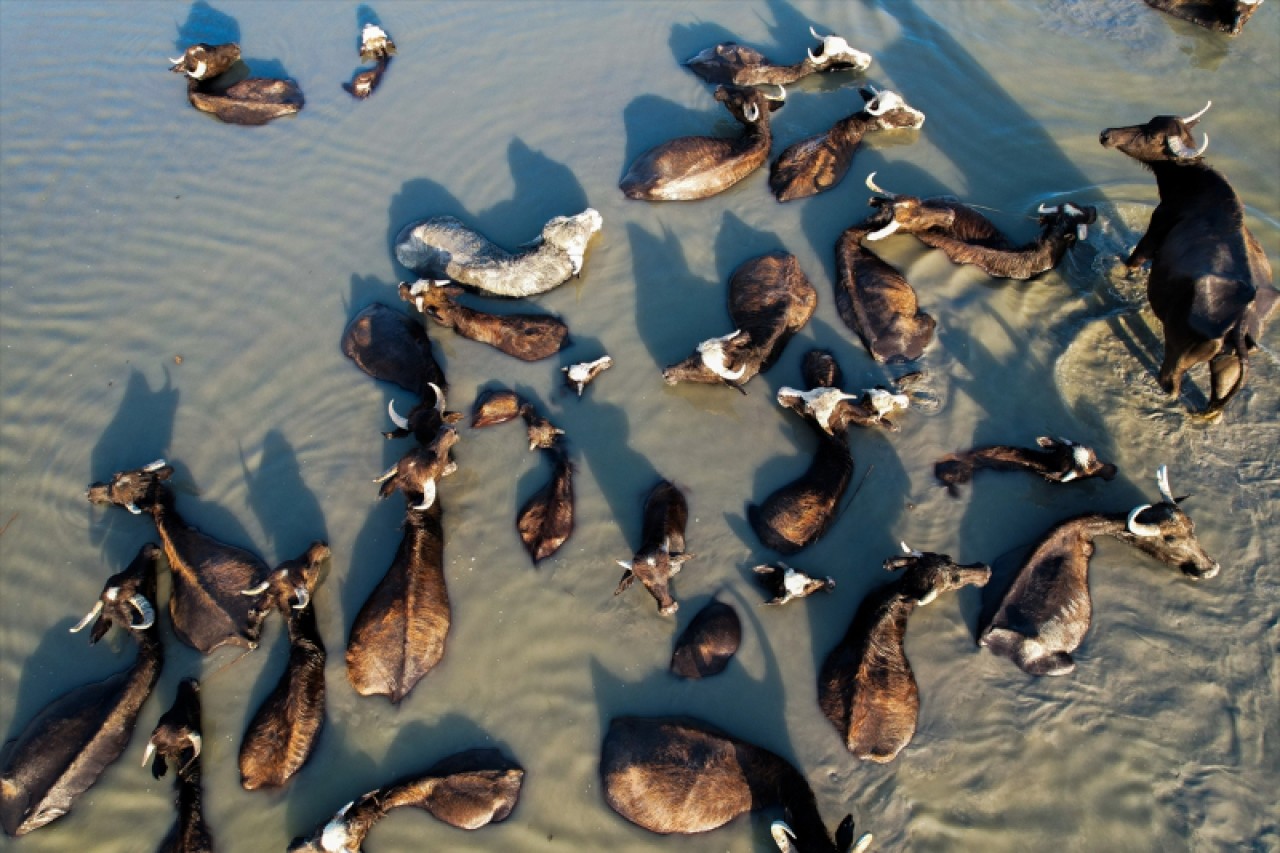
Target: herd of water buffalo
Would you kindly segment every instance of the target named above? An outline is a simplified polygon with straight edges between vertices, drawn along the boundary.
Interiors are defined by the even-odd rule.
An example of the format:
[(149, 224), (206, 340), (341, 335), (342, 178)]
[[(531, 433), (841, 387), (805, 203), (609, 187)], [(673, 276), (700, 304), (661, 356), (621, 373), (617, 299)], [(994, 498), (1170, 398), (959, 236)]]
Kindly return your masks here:
[[(90, 629), (90, 643), (120, 625), (138, 644), (133, 666), (103, 681), (68, 693), (41, 711), (5, 749), (0, 814), (6, 833), (21, 836), (62, 816), (124, 750), (165, 659), (157, 627), (156, 572), (166, 564), (173, 582), (167, 612), (177, 639), (206, 654), (225, 644), (255, 648), (265, 619), (278, 612), (288, 625), (289, 667), (248, 725), (238, 755), (245, 789), (285, 786), (307, 761), (325, 720), (325, 649), (316, 624), (313, 593), (331, 549), (321, 541), (273, 570), (254, 554), (204, 535), (180, 516), (169, 481), (174, 469), (161, 460), (90, 486), (88, 500), (150, 517), (162, 545), (145, 545), (126, 569), (108, 579), (97, 604), (71, 631)], [(1126, 264), (1133, 270), (1150, 263), (1147, 298), (1165, 333), (1160, 385), (1175, 395), (1187, 370), (1208, 362), (1212, 394), (1198, 418), (1217, 420), (1247, 381), (1249, 356), (1276, 301), (1268, 259), (1244, 223), (1242, 203), (1193, 135), (1208, 108), (1103, 131), (1099, 141), (1142, 163), (1156, 178), (1160, 201)], [(341, 349), (365, 374), (400, 387), (420, 401), (401, 416), (391, 404), (388, 439), (413, 438), (412, 447), (378, 481), (383, 498), (399, 490), (406, 499), (402, 542), (386, 574), (357, 613), (345, 649), (351, 687), (399, 703), (443, 657), (452, 615), (442, 562), (445, 542), (439, 483), (458, 468), (451, 455), (463, 415), (446, 408), (448, 385), (422, 321), (377, 302), (351, 318)], [(771, 833), (781, 851), (863, 850), (871, 836), (855, 840), (851, 816), (830, 834), (803, 773), (779, 756), (694, 720), (623, 717), (611, 721), (600, 750), (604, 799), (621, 816), (656, 833), (696, 833), (716, 828), (747, 811), (781, 806)], [(952, 198), (918, 198), (884, 191), (870, 178), (872, 214), (838, 240), (836, 302), (840, 317), (878, 362), (911, 363), (928, 348), (936, 328), (904, 276), (867, 247), (900, 231), (994, 277), (1028, 279), (1053, 268), (1098, 217), (1095, 208), (1067, 203), (1040, 209), (1041, 233), (1031, 244), (1016, 246), (979, 212)], [(522, 360), (543, 360), (562, 350), (568, 330), (561, 320), (541, 314), (488, 313), (459, 303), (464, 292), (510, 299), (537, 296), (582, 273), (588, 243), (603, 223), (591, 208), (549, 221), (538, 238), (511, 253), (451, 216), (406, 224), (395, 241), (396, 260), (421, 278), (399, 286), (400, 298), (437, 323)], [(1158, 501), (1115, 514), (1093, 513), (1065, 520), (1047, 532), (1026, 559), (980, 634), (978, 643), (1034, 675), (1067, 674), (1092, 619), (1087, 573), (1096, 537), (1112, 536), (1199, 580), (1217, 574), (1162, 466), (1157, 473)], [(992, 571), (905, 546), (884, 565), (901, 576), (869, 595), (819, 671), (818, 704), (854, 756), (879, 763), (893, 760), (914, 735), (920, 697), (902, 642), (910, 613), (945, 591), (988, 584)], [(784, 86), (815, 72), (866, 70), (872, 59), (842, 39), (813, 33), (819, 44), (793, 65), (779, 65), (733, 42), (708, 48), (687, 62), (743, 127), (741, 136), (676, 138), (638, 156), (619, 183), (626, 197), (653, 201), (700, 199), (723, 191), (769, 161), (769, 113), (786, 102)], [(809, 423), (819, 442), (808, 470), (749, 510), (749, 522), (763, 545), (786, 556), (826, 534), (851, 483), (850, 428), (897, 429), (890, 417), (920, 402), (910, 373), (886, 387), (847, 392), (832, 354), (815, 350), (803, 359), (804, 389), (782, 387), (776, 400)], [(743, 262), (727, 283), (731, 332), (699, 343), (690, 357), (663, 370), (664, 381), (743, 385), (770, 368), (816, 308), (818, 295), (793, 256), (778, 251)], [(362, 794), (290, 850), (356, 852), (373, 825), (392, 808), (411, 804), (458, 828), (474, 829), (509, 816), (519, 797), (524, 770), (497, 750), (469, 750), (444, 759), (423, 774)], [(472, 429), (523, 419), (531, 449), (550, 456), (553, 477), (517, 513), (516, 528), (534, 564), (556, 553), (573, 531), (573, 470), (561, 431), (514, 391), (495, 390), (476, 400)], [(793, 144), (773, 161), (768, 185), (781, 203), (828, 191), (845, 176), (864, 134), (925, 122), (897, 93), (866, 88), (862, 108), (821, 135)], [(235, 124), (259, 124), (300, 109), (304, 100), (293, 81), (244, 77), (236, 44), (196, 44), (174, 62), (194, 107)], [(160, 849), (188, 853), (213, 849), (201, 809), (201, 737), (199, 685), (188, 678), (150, 737), (145, 756), (157, 778), (174, 770), (178, 821)], [(615, 596), (639, 580), (666, 616), (679, 609), (671, 580), (693, 556), (684, 542), (689, 507), (679, 486), (663, 479), (643, 503), (642, 541), (624, 568)], [(1046, 435), (1035, 448), (981, 447), (941, 458), (934, 472), (953, 494), (980, 469), (1027, 471), (1055, 484), (1117, 474), (1086, 445)], [(685, 679), (720, 673), (737, 650), (742, 628), (732, 607), (713, 601), (676, 640), (671, 670)], [(1146, 0), (1152, 6), (1234, 35), (1262, 0)], [(779, 563), (755, 568), (772, 605), (783, 604), (835, 586)], [(361, 58), (376, 67), (356, 73), (348, 90), (366, 98), (385, 74), (396, 44), (372, 22), (362, 32)], [(603, 356), (561, 369), (577, 396), (613, 362)]]

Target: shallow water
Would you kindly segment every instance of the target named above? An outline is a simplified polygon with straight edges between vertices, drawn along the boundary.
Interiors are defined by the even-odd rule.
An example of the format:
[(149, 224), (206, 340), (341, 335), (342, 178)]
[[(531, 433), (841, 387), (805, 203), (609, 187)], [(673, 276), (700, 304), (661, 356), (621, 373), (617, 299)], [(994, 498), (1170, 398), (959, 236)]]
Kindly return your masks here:
[[(1280, 428), (1275, 332), (1254, 359), (1248, 387), (1217, 427), (1199, 427), (1158, 390), (1159, 327), (1115, 262), (1140, 237), (1157, 196), (1151, 175), (1096, 140), (1101, 128), (1196, 110), (1211, 97), (1209, 161), (1230, 178), (1273, 265), (1280, 260), (1280, 10), (1267, 3), (1237, 39), (1198, 30), (1131, 0), (381, 3), (372, 8), (401, 48), (379, 91), (359, 104), (339, 88), (357, 66), (358, 7), (334, 3), (0, 3), (0, 526), (0, 733), (10, 738), (54, 696), (126, 666), (133, 652), (119, 635), (91, 649), (67, 630), (154, 531), (146, 521), (85, 503), (86, 484), (164, 456), (175, 465), (181, 513), (204, 531), (280, 562), (324, 537), (335, 555), (315, 599), (328, 652), (328, 723), (313, 759), (282, 793), (242, 792), (235, 764), (241, 732), (283, 668), (285, 635), (274, 619), (256, 653), (199, 655), (175, 643), (129, 750), (64, 818), (2, 849), (152, 851), (172, 823), (171, 784), (137, 768), (145, 739), (186, 675), (204, 683), (206, 814), (220, 851), (281, 850), (358, 794), (466, 748), (496, 745), (528, 771), (520, 804), (508, 821), (469, 835), (417, 813), (394, 813), (370, 835), (368, 849), (768, 851), (768, 812), (701, 836), (660, 838), (623, 821), (605, 805), (598, 784), (599, 741), (618, 714), (691, 714), (776, 751), (803, 769), (831, 826), (849, 811), (883, 850), (1264, 850), (1280, 846), (1273, 793), (1280, 786), (1276, 524), (1280, 521)], [(347, 629), (399, 544), (400, 499), (379, 503), (371, 479), (404, 451), (379, 437), (388, 399), (410, 400), (356, 371), (337, 348), (346, 321), (371, 301), (397, 304), (391, 238), (411, 219), (453, 213), (508, 248), (534, 237), (546, 219), (591, 205), (605, 218), (579, 279), (536, 300), (570, 324), (574, 344), (555, 359), (527, 365), (434, 326), (430, 331), (460, 411), (487, 387), (517, 387), (567, 432), (576, 469), (577, 529), (560, 554), (533, 570), (513, 530), (516, 510), (550, 475), (515, 425), (461, 433), (457, 473), (441, 486), (453, 623), (445, 659), (398, 708), (351, 691), (342, 661)], [(839, 579), (835, 593), (767, 610), (749, 569), (768, 558), (745, 521), (745, 508), (804, 470), (815, 439), (772, 399), (779, 386), (800, 384), (800, 358), (815, 345), (833, 350), (851, 388), (886, 378), (838, 318), (832, 297), (835, 238), (866, 212), (868, 172), (896, 192), (949, 193), (991, 208), (999, 225), (1030, 240), (1036, 204), (1065, 198), (1099, 206), (1100, 222), (1056, 271), (1029, 283), (996, 283), (901, 236), (882, 244), (940, 325), (922, 364), (940, 408), (903, 415), (900, 433), (855, 433), (855, 494), (827, 537), (789, 562)], [(1199, 585), (1111, 541), (1093, 559), (1094, 623), (1069, 678), (1034, 680), (973, 644), (984, 595), (967, 589), (915, 614), (906, 644), (924, 699), (916, 738), (892, 765), (871, 767), (851, 758), (816, 706), (815, 672), (899, 542), (993, 564), (992, 601), (1035, 540), (1055, 522), (1086, 509), (1122, 510), (1157, 497), (1152, 472), (1163, 462), (1223, 573)], [(808, 26), (843, 35), (876, 58), (864, 79), (897, 91), (929, 117), (923, 129), (868, 139), (842, 185), (820, 197), (778, 206), (761, 172), (710, 201), (657, 205), (626, 201), (615, 185), (636, 154), (674, 135), (732, 132), (732, 123), (680, 61), (714, 42), (734, 38), (787, 62), (809, 46)], [(724, 283), (741, 261), (778, 248), (794, 253), (821, 296), (816, 316), (745, 396), (710, 386), (664, 387), (659, 370), (728, 327)], [(192, 110), (164, 60), (193, 42), (238, 39), (254, 72), (294, 76), (308, 97), (302, 114), (259, 128), (228, 127)], [(1122, 470), (1116, 481), (1057, 488), (1017, 475), (986, 475), (954, 501), (931, 478), (937, 456), (979, 443), (1027, 443), (1045, 432), (1087, 442)], [(689, 495), (691, 561), (673, 584), (683, 608), (668, 620), (639, 587), (615, 599), (616, 565), (638, 546), (643, 495), (665, 475)], [(667, 675), (672, 639), (713, 595), (739, 608), (743, 647), (724, 675), (696, 684)], [(775, 119), (775, 152), (856, 109), (859, 77), (845, 73), (799, 83)], [(609, 352), (616, 362), (580, 400), (562, 389), (558, 367)]]

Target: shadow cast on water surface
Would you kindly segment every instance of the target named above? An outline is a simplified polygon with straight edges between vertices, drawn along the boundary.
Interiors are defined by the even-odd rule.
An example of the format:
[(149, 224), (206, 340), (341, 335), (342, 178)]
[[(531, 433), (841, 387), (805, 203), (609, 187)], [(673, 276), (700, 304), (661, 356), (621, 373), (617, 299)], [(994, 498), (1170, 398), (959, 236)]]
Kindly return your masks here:
[(586, 192), (571, 168), (530, 147), (517, 136), (508, 144), (508, 163), (514, 186), (511, 198), (495, 204), (483, 212), (475, 213), (440, 183), (426, 178), (415, 179), (405, 183), (390, 203), (387, 244), (395, 273), (403, 276), (412, 275), (395, 261), (394, 250), (396, 238), (406, 226), (424, 219), (439, 216), (453, 216), (507, 250), (514, 251), (517, 246), (538, 238), (547, 221), (557, 216), (577, 215), (589, 206)]
[(318, 500), (303, 479), (296, 453), (280, 429), (273, 429), (265, 435), (256, 471), (251, 470), (241, 447), (241, 465), (249, 497), (249, 503), (266, 535), (277, 563), (297, 557), (315, 540), (328, 540), (324, 516)]
[(175, 48), (180, 55), (190, 46), (199, 43), (204, 43), (214, 45), (234, 42), (241, 43), (241, 31), (237, 20), (231, 16), (212, 7), (204, 0), (196, 0), (189, 9), (185, 22), (176, 26)]

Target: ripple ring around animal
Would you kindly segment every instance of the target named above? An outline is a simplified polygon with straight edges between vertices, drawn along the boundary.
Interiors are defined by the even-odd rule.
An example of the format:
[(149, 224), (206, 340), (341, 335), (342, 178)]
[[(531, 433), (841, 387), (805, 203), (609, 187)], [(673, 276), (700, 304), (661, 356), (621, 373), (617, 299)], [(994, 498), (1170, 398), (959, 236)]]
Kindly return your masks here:
[(580, 274), (590, 238), (602, 227), (603, 219), (595, 209), (588, 208), (577, 215), (553, 217), (542, 229), (540, 236), (511, 253), (493, 243), (455, 217), (439, 215), (404, 226), (394, 242), (397, 261), (420, 277), (438, 279), (447, 277), (458, 283), (492, 295), (507, 297), (525, 297), (544, 293)]

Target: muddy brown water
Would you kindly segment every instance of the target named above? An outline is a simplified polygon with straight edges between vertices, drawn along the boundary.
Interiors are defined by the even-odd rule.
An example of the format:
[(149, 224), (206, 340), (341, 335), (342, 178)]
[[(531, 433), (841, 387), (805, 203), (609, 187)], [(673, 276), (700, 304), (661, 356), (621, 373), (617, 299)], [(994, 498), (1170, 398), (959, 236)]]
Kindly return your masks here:
[[(2, 850), (153, 851), (172, 822), (171, 783), (138, 768), (146, 738), (185, 675), (203, 682), (206, 814), (220, 851), (279, 851), (361, 793), (468, 747), (496, 746), (527, 769), (524, 794), (509, 821), (468, 834), (418, 813), (394, 813), (370, 835), (366, 849), (769, 851), (768, 812), (697, 837), (657, 837), (622, 820), (604, 804), (596, 769), (604, 728), (615, 714), (693, 715), (783, 754), (804, 772), (831, 827), (849, 812), (882, 850), (1270, 850), (1280, 845), (1273, 794), (1280, 786), (1276, 608), (1280, 457), (1275, 330), (1255, 357), (1248, 388), (1217, 427), (1196, 426), (1154, 383), (1161, 345), (1140, 277), (1126, 280), (1116, 265), (1142, 232), (1157, 197), (1152, 176), (1096, 139), (1101, 128), (1196, 111), (1210, 98), (1208, 160), (1231, 180), (1273, 265), (1280, 260), (1280, 10), (1267, 2), (1237, 39), (1198, 30), (1131, 0), (886, 0), (882, 2), (526, 2), (345, 3), (0, 3), (0, 736), (9, 738), (56, 695), (128, 665), (133, 650), (118, 634), (93, 648), (67, 630), (155, 530), (143, 519), (84, 501), (88, 483), (163, 456), (175, 465), (178, 508), (194, 525), (279, 563), (324, 537), (335, 554), (315, 598), (329, 656), (327, 724), (312, 760), (285, 791), (244, 793), (235, 764), (243, 729), (284, 668), (286, 636), (273, 619), (257, 652), (200, 657), (167, 632), (167, 666), (127, 752), (65, 817)], [(342, 661), (347, 630), (399, 544), (400, 499), (379, 502), (371, 479), (403, 451), (380, 437), (389, 398), (408, 408), (408, 395), (359, 374), (337, 348), (346, 320), (375, 300), (398, 306), (391, 238), (409, 220), (455, 214), (508, 248), (534, 237), (546, 219), (590, 206), (604, 217), (579, 278), (535, 301), (570, 324), (573, 345), (556, 358), (527, 365), (441, 329), (429, 331), (462, 411), (486, 388), (516, 387), (566, 430), (576, 471), (577, 529), (559, 554), (533, 569), (513, 528), (517, 508), (551, 476), (549, 464), (526, 450), (521, 424), (462, 431), (456, 474), (441, 485), (453, 623), (444, 660), (399, 707), (351, 691)], [(902, 236), (882, 244), (940, 326), (922, 362), (937, 409), (903, 415), (900, 433), (854, 433), (856, 493), (824, 540), (788, 561), (838, 579), (835, 593), (768, 609), (750, 567), (769, 558), (745, 521), (745, 507), (802, 472), (815, 443), (806, 426), (772, 400), (813, 346), (833, 350), (850, 387), (866, 387), (903, 370), (876, 366), (834, 310), (835, 239), (866, 211), (868, 172), (888, 189), (953, 194), (983, 206), (1017, 239), (1031, 239), (1035, 205), (1066, 199), (1099, 206), (1099, 223), (1056, 271), (1028, 283), (996, 283)], [(928, 116), (923, 129), (868, 138), (843, 184), (820, 197), (777, 205), (762, 170), (725, 194), (698, 203), (630, 203), (615, 187), (634, 156), (668, 138), (736, 127), (680, 60), (730, 38), (789, 62), (811, 44), (811, 25), (874, 55), (870, 70), (797, 83), (775, 121), (774, 153), (855, 110), (861, 82), (895, 90)], [(1124, 510), (1157, 497), (1153, 472), (1164, 462), (1221, 574), (1198, 585), (1114, 542), (1101, 543), (1093, 563), (1094, 623), (1069, 678), (1033, 679), (974, 645), (978, 620), (1035, 540), (1056, 521), (1086, 510)], [(880, 566), (900, 542), (995, 566), (991, 589), (949, 595), (912, 617), (906, 645), (924, 700), (915, 741), (887, 767), (857, 763), (817, 709), (815, 672), (868, 591), (890, 579)], [(779, 248), (796, 255), (821, 298), (813, 320), (745, 396), (721, 387), (663, 385), (659, 370), (728, 328), (725, 282), (741, 261)], [(295, 77), (308, 99), (302, 114), (259, 128), (228, 127), (192, 110), (165, 60), (192, 42), (238, 39), (254, 72)], [(1045, 432), (1088, 442), (1121, 468), (1117, 480), (1056, 488), (1020, 475), (986, 474), (953, 500), (931, 478), (936, 457), (979, 443), (1028, 443)], [(639, 587), (614, 598), (619, 560), (638, 547), (643, 497), (664, 476), (688, 494), (691, 560), (673, 584), (683, 608), (667, 620)], [(666, 673), (673, 639), (712, 596), (735, 606), (744, 622), (742, 650), (722, 676), (682, 683)], [(358, 20), (372, 10), (401, 48), (377, 93), (357, 103), (340, 88), (357, 66)], [(562, 387), (559, 366), (609, 352), (616, 363), (579, 399)]]

